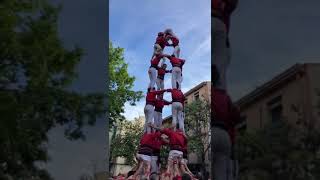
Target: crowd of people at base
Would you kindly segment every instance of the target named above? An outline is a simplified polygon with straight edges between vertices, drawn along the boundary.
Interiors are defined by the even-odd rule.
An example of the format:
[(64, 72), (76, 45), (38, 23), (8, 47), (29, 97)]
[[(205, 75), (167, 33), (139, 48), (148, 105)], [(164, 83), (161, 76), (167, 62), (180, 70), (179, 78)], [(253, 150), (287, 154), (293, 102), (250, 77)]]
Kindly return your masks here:
[[(141, 138), (140, 143), (136, 157), (138, 163), (128, 174), (127, 179), (159, 179), (163, 180), (182, 179), (195, 179), (193, 175), (187, 166), (187, 140), (186, 135), (178, 127), (175, 131), (172, 127), (166, 128), (162, 127), (158, 127), (151, 123), (147, 124), (153, 131), (150, 133), (144, 133)], [(170, 150), (169, 154), (166, 168), (160, 168), (159, 160), (160, 154), (160, 148), (165, 145), (169, 146)]]
[(212, 152), (213, 162), (212, 171), (214, 180), (233, 180), (237, 178), (237, 165), (234, 154), (235, 136), (236, 131), (235, 126), (240, 120), (240, 115), (239, 108), (233, 104), (228, 94), (226, 76), (231, 59), (231, 47), (229, 39), (230, 19), (232, 13), (236, 8), (239, 0), (211, 0), (211, 11), (212, 45), (212, 63), (211, 67), (212, 71), (212, 111), (213, 115), (212, 124)]

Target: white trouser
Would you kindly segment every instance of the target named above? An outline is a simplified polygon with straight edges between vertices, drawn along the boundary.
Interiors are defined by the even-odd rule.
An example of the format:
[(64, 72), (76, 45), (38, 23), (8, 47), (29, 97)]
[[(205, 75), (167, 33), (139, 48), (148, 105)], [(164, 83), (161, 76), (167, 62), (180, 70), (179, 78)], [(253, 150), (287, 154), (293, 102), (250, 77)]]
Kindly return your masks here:
[(182, 103), (178, 102), (172, 102), (172, 126), (173, 124), (175, 128), (178, 121), (179, 125), (179, 127), (180, 129), (182, 125), (180, 124), (181, 122), (181, 120), (180, 120), (182, 116), (182, 114), (181, 116), (183, 108)]
[(151, 156), (151, 173), (159, 173), (159, 169), (157, 161), (158, 161), (158, 156)]
[(160, 127), (162, 124), (162, 113), (157, 111), (154, 111), (154, 124), (158, 127)]
[[(173, 67), (172, 70), (172, 88), (181, 89), (181, 80), (182, 82), (181, 75), (181, 68), (177, 67)], [(178, 82), (178, 86), (177, 88), (177, 84)]]
[(152, 67), (150, 67), (148, 71), (149, 76), (150, 80), (148, 87), (149, 88), (151, 88), (151, 90), (154, 86), (156, 82), (157, 76), (157, 72), (156, 68)]
[(150, 105), (151, 104), (147, 104), (144, 109), (145, 117), (144, 133), (145, 132), (150, 133), (151, 131), (151, 127), (148, 126), (149, 121), (150, 123), (154, 123), (153, 122), (154, 106)]
[(157, 78), (156, 85), (157, 83), (157, 89), (160, 90), (164, 89), (164, 80)]
[(174, 150), (170, 150), (168, 158), (172, 160), (175, 158), (182, 158), (183, 156), (183, 152), (182, 151)]
[(137, 154), (137, 158), (140, 159), (144, 161), (151, 162), (152, 158), (151, 160), (151, 156), (146, 155), (142, 154)]
[(232, 173), (231, 168), (231, 143), (230, 138), (228, 132), (222, 129), (213, 126), (212, 130), (213, 136), (212, 140), (213, 154), (213, 158), (214, 180), (229, 180), (231, 176)]
[(219, 79), (216, 86), (218, 88), (227, 90), (226, 89), (226, 77), (227, 69), (229, 65), (230, 61), (229, 51), (231, 50), (227, 48), (226, 40), (227, 42), (227, 34), (225, 25), (220, 19), (213, 17), (212, 18), (212, 27), (211, 25), (213, 39), (212, 40), (212, 63), (216, 65), (219, 75)]
[(179, 58), (180, 52), (180, 48), (178, 44), (175, 48), (174, 46), (174, 53), (173, 53), (175, 57)]

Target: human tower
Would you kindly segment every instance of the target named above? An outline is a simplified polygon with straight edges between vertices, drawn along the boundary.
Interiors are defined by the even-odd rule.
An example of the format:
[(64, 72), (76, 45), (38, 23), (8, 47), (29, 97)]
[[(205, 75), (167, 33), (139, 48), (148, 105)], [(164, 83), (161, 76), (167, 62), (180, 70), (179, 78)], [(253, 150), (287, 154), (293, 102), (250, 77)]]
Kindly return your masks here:
[[(148, 70), (150, 81), (148, 85), (146, 97), (146, 104), (144, 109), (145, 117), (145, 123), (142, 137), (141, 137), (137, 155), (138, 164), (128, 175), (128, 179), (164, 179), (168, 180), (175, 179), (194, 179), (192, 174), (187, 166), (187, 140), (184, 127), (184, 106), (185, 96), (181, 90), (182, 80), (182, 71), (185, 60), (180, 58), (180, 49), (178, 37), (173, 33), (172, 29), (167, 29), (163, 32), (159, 32), (157, 36), (150, 62), (150, 66)], [(170, 127), (164, 127), (162, 121), (162, 111), (164, 107), (171, 105), (172, 111), (172, 122)], [(162, 146), (169, 146), (170, 150), (167, 162), (167, 167), (163, 168), (160, 168), (160, 150)], [(164, 89), (164, 81), (166, 73), (171, 73), (171, 88)], [(165, 47), (173, 47), (173, 53), (169, 55), (163, 53)], [(172, 101), (163, 100), (163, 93), (171, 93)], [(166, 59), (170, 62), (172, 68), (171, 70), (167, 70)]]

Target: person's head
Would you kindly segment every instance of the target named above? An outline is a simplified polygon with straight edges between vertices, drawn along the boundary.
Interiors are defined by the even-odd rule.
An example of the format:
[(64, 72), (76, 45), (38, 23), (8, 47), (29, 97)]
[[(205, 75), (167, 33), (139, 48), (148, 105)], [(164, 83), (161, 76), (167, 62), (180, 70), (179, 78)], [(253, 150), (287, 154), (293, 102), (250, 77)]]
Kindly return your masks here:
[(164, 32), (166, 34), (172, 35), (173, 33), (172, 29), (171, 28), (167, 28)]
[(155, 87), (151, 88), (148, 88), (148, 92), (155, 91)]
[(162, 66), (163, 69), (166, 69), (167, 68), (167, 64), (163, 63)]
[(191, 180), (192, 179), (190, 175), (186, 173), (185, 173), (183, 174), (182, 175), (182, 180)]
[(158, 35), (159, 37), (164, 36), (164, 33), (163, 32), (159, 32)]
[(163, 94), (159, 94), (158, 96), (157, 94), (157, 98), (161, 100), (163, 99)]
[(171, 57), (175, 57), (174, 53), (173, 55), (172, 53)]

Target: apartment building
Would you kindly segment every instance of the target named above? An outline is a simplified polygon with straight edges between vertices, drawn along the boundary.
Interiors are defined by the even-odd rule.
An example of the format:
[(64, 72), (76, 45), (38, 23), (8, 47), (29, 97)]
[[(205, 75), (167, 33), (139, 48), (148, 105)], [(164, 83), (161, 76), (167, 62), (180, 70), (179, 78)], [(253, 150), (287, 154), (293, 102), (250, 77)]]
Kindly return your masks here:
[(303, 120), (308, 122), (315, 121), (317, 126), (319, 126), (319, 119), (320, 86), (320, 82), (316, 80), (320, 75), (320, 63), (307, 63), (305, 64), (296, 64), (286, 70), (238, 100), (236, 103), (240, 108), (241, 112), (242, 123), (239, 127), (240, 130), (254, 130), (263, 127), (268, 122), (273, 122), (281, 120), (281, 119), (286, 120), (290, 123), (296, 123), (300, 117)]

